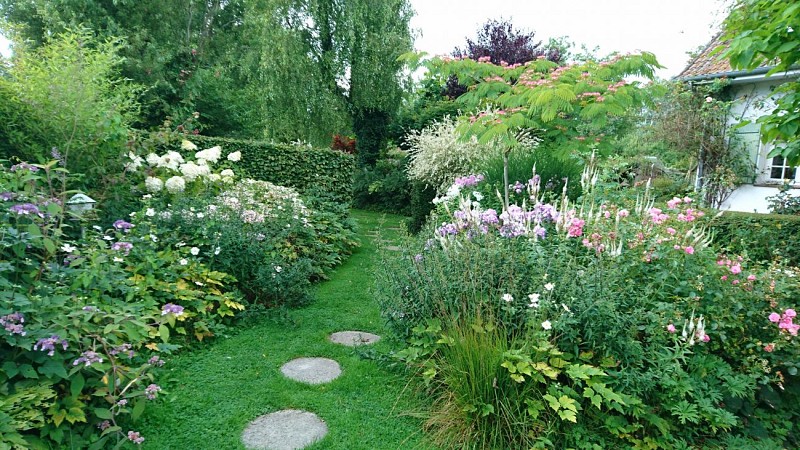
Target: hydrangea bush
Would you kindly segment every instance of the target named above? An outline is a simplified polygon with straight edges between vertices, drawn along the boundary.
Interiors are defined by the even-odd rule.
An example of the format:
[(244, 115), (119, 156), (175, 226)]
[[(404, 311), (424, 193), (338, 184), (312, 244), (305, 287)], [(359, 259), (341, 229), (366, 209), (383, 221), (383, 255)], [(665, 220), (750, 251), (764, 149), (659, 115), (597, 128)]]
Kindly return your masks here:
[[(644, 194), (633, 205), (595, 204), (590, 193), (597, 176), (588, 168), (581, 183), (586, 194), (580, 203), (571, 203), (566, 196), (556, 203), (544, 203), (536, 175), (525, 184), (526, 200), (501, 212), (482, 207), (478, 176), (457, 179), (454, 187), (439, 199), (438, 217), (419, 238), (410, 240), (403, 257), (387, 260), (379, 280), (379, 293), (386, 317), (394, 329), (411, 340), (402, 358), (420, 367), (434, 398), (429, 426), (442, 431), (443, 445), (458, 445), (458, 435), (486, 445), (513, 448), (614, 448), (618, 447), (669, 448), (692, 446), (731, 447), (745, 441), (764, 449), (796, 446), (798, 346), (794, 310), (798, 286), (794, 268), (754, 265), (741, 256), (725, 254), (704, 231), (705, 215), (688, 196), (656, 205)], [(462, 362), (495, 361), (485, 379), (502, 392), (478, 398), (479, 387), (456, 383)], [(487, 322), (500, 331), (502, 345), (484, 346), (485, 354), (457, 346), (459, 339), (472, 338)], [(505, 426), (519, 423), (520, 431)]]

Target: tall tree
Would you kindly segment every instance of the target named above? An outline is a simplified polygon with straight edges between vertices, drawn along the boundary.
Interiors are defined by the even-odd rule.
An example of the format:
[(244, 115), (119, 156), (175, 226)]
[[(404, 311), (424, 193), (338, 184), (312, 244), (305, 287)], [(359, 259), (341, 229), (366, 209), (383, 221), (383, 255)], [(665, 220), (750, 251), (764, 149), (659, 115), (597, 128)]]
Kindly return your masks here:
[[(800, 3), (789, 1), (763, 0), (738, 0), (724, 23), (724, 36), (730, 43), (724, 55), (729, 57), (732, 68), (750, 70), (766, 65), (774, 67), (766, 74), (771, 75), (795, 69), (800, 60)], [(777, 143), (768, 157), (783, 156), (792, 164), (800, 164), (800, 81), (796, 80), (785, 83), (775, 90), (776, 106), (771, 114), (761, 117), (758, 121), (761, 125), (763, 141)]]

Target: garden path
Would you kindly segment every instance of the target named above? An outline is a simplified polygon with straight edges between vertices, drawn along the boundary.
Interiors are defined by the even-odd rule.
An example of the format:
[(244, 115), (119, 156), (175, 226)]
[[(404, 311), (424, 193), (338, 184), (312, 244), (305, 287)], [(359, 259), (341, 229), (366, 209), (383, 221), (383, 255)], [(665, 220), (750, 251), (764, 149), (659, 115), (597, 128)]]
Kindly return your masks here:
[[(250, 423), (270, 413), (281, 412), (271, 418), (296, 418), (318, 433), (316, 438), (289, 448), (330, 449), (361, 449), (434, 448), (422, 438), (419, 420), (403, 413), (418, 408), (413, 395), (407, 393), (404, 376), (371, 357), (389, 349), (392, 344), (371, 291), (374, 284), (374, 268), (379, 262), (379, 249), (393, 246), (402, 226), (400, 216), (353, 210), (353, 216), (358, 222), (362, 245), (327, 281), (316, 287), (316, 301), (306, 307), (274, 313), (242, 326), (233, 337), (221, 337), (206, 347), (183, 354), (169, 362), (165, 395), (163, 401), (148, 408), (142, 420), (147, 433), (144, 449), (244, 449), (243, 432)], [(308, 357), (325, 358), (337, 362), (342, 373), (332, 381), (312, 384), (292, 380), (281, 374), (281, 368), (292, 360)], [(365, 331), (384, 338), (370, 346), (354, 348), (332, 342), (343, 335), (330, 336), (341, 331)], [(300, 446), (319, 438), (325, 428), (327, 435), (308, 447)], [(365, 335), (361, 339), (375, 339)]]

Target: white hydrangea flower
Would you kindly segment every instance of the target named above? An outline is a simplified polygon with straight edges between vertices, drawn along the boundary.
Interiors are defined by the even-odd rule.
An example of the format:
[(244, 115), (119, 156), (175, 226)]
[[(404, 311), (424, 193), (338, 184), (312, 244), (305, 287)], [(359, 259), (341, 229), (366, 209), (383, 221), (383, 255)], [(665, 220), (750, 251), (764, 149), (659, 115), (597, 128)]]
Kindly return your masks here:
[(166, 181), (165, 186), (168, 191), (173, 194), (179, 193), (185, 191), (185, 180), (181, 177), (177, 176), (173, 176)]
[(187, 181), (193, 181), (209, 171), (208, 166), (202, 166), (190, 161), (186, 163), (180, 165), (180, 171), (184, 176)]
[(227, 159), (230, 161), (235, 162), (237, 162), (241, 160), (241, 153), (240, 151), (236, 151), (227, 155)]
[(215, 146), (195, 153), (196, 158), (208, 161), (212, 163), (216, 163), (220, 159), (221, 155), (221, 146)]
[(220, 181), (222, 177), (218, 174), (213, 174), (213, 173), (208, 175), (208, 180), (212, 182), (216, 182)]
[(223, 177), (234, 177), (234, 172), (230, 169), (225, 169), (221, 171), (220, 174)]
[(146, 161), (148, 165), (152, 167), (158, 165), (161, 159), (157, 154), (153, 153), (149, 153), (146, 157)]
[(192, 151), (197, 150), (197, 146), (193, 143), (187, 140), (182, 140), (181, 145), (181, 149), (188, 151)]
[(144, 159), (131, 152), (127, 153), (131, 161), (124, 164), (124, 168), (129, 171), (134, 172), (144, 163)]
[(171, 169), (169, 170), (177, 171), (179, 167), (184, 161), (183, 156), (179, 153), (174, 151), (170, 151), (161, 157), (159, 163), (158, 161), (157, 167), (161, 167)]
[(153, 193), (161, 191), (163, 187), (164, 183), (160, 178), (154, 177), (147, 177), (145, 180), (145, 186), (148, 192), (153, 192)]

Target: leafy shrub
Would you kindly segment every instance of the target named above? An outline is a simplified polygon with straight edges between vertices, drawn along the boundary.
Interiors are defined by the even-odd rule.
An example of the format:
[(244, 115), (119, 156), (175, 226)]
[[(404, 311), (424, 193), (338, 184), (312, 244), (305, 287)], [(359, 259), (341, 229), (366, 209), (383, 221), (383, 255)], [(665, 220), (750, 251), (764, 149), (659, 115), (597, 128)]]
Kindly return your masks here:
[[(22, 46), (16, 47), (13, 62), (8, 69), (8, 76), (0, 80), (4, 91), (11, 92), (18, 103), (25, 105), (25, 113), (3, 116), (10, 121), (3, 125), (11, 139), (12, 154), (24, 160), (44, 162), (56, 157), (62, 160), (65, 167), (77, 174), (86, 174), (83, 184), (94, 187), (102, 184), (103, 176), (117, 173), (120, 155), (123, 151), (130, 125), (136, 118), (139, 108), (136, 100), (137, 88), (119, 77), (118, 70), (123, 60), (119, 55), (122, 43), (117, 40), (97, 41), (89, 30), (82, 29), (66, 32), (53, 37), (40, 49), (30, 50)], [(58, 156), (51, 156), (52, 147), (57, 148)]]
[(434, 210), (435, 206), (432, 201), (436, 196), (436, 192), (434, 188), (421, 182), (411, 182), (410, 217), (407, 222), (408, 231), (412, 233), (417, 233), (422, 229), (426, 222), (430, 213)]
[(785, 214), (800, 215), (800, 197), (791, 195), (790, 193), (791, 185), (784, 183), (779, 188), (779, 192), (773, 196), (767, 197), (767, 200), (770, 212), (774, 214)]
[(493, 152), (492, 148), (479, 144), (475, 138), (463, 140), (461, 134), (456, 131), (456, 121), (448, 117), (419, 132), (412, 132), (407, 136), (407, 140), (410, 144), (410, 161), (408, 172), (410, 179), (430, 185), (438, 191), (443, 192), (451, 185), (455, 178), (473, 173), (480, 164), (498, 152)]
[(374, 167), (362, 167), (356, 170), (353, 187), (353, 204), (355, 208), (369, 209), (406, 215), (410, 214), (411, 198), (411, 184), (406, 175), (406, 170), (408, 159), (404, 153), (394, 154), (390, 153), (378, 160)]
[[(502, 213), (482, 207), (481, 198), (452, 189), (423, 233), (409, 241), (405, 253), (381, 265), (378, 294), (388, 322), (400, 335), (411, 338), (406, 360), (416, 364), (428, 360), (421, 373), (429, 378), (432, 386), (449, 392), (432, 397), (458, 399), (462, 409), (445, 409), (448, 419), (482, 429), (472, 436), (505, 436), (506, 441), (495, 447), (516, 448), (521, 444), (502, 427), (508, 412), (526, 410), (519, 419), (532, 434), (524, 446), (566, 448), (618, 448), (622, 447), (675, 448), (701, 443), (710, 449), (721, 446), (727, 432), (755, 446), (758, 439), (770, 439), (791, 447), (797, 444), (797, 431), (791, 423), (800, 413), (790, 402), (798, 393), (797, 364), (798, 346), (793, 299), (800, 289), (795, 270), (754, 264), (739, 255), (719, 253), (703, 230), (704, 214), (687, 198), (674, 198), (658, 209), (645, 197), (632, 209), (608, 204), (593, 204), (590, 190), (577, 205), (563, 198), (555, 206), (537, 201), (537, 194), (526, 209), (514, 204)], [(448, 336), (470, 339), (462, 330), (488, 317), (507, 337), (493, 352), (479, 345), (488, 361), (500, 352), (509, 377), (530, 389), (523, 399), (498, 376), (496, 397), (518, 399), (503, 411), (477, 389), (470, 391), (452, 382), (449, 367), (459, 367), (469, 348), (451, 347), (452, 352), (438, 352), (440, 346), (452, 346)], [(419, 337), (436, 320), (441, 320), (442, 332), (431, 342)], [(485, 418), (461, 414), (472, 403)], [(465, 192), (473, 191), (475, 180), (458, 180)], [(535, 356), (550, 346), (560, 355)], [(457, 434), (447, 433), (449, 446), (458, 445)], [(538, 186), (530, 186), (529, 195), (540, 193)]]
[[(565, 186), (567, 187), (567, 194), (570, 199), (575, 200), (580, 196), (581, 190), (580, 181), (583, 168), (582, 163), (574, 159), (563, 159), (556, 156), (546, 148), (537, 146), (532, 148), (523, 147), (515, 149), (508, 156), (508, 176), (511, 201), (520, 202), (527, 193), (526, 185), (533, 175), (534, 171), (540, 178), (540, 186), (554, 198), (560, 197)], [(479, 185), (485, 199), (484, 203), (485, 207), (502, 208), (502, 204), (496, 193), (503, 193), (503, 179), (504, 163), (502, 155), (496, 155), (479, 166), (477, 171), (484, 175), (484, 182)]]
[[(295, 188), (303, 195), (317, 195), (324, 192), (332, 200), (339, 203), (350, 204), (352, 197), (352, 184), (355, 165), (354, 157), (339, 151), (265, 142), (201, 136), (192, 136), (191, 141), (199, 147), (206, 148), (218, 146), (224, 149), (228, 154), (240, 152), (242, 161), (234, 166), (228, 166), (229, 162), (223, 162), (220, 168), (240, 168), (236, 172), (237, 176), (270, 182), (276, 185)], [(169, 150), (180, 151), (180, 139), (171, 138), (164, 141), (158, 154)]]
[(66, 195), (67, 173), (54, 161), (46, 165), (19, 164), (8, 170), (0, 170), (2, 240), (0, 246), (0, 352), (3, 362), (0, 372), (0, 389), (5, 395), (0, 401), (0, 446), (22, 448), (104, 448), (129, 441), (140, 443), (144, 438), (131, 424), (161, 389), (155, 382), (156, 368), (165, 363), (160, 357), (179, 347), (169, 341), (181, 333), (199, 339), (212, 335), (234, 311), (243, 307), (225, 286), (231, 280), (226, 274), (212, 271), (198, 260), (182, 264), (179, 258), (190, 255), (189, 249), (165, 248), (158, 244), (159, 231), (146, 224), (119, 220), (110, 229), (89, 228), (84, 239), (74, 242), (66, 240), (72, 218), (62, 208)]
[(769, 261), (778, 260), (790, 266), (800, 266), (800, 259), (798, 255), (800, 251), (800, 217), (788, 215), (747, 213), (741, 212), (727, 211), (722, 214), (716, 216), (710, 221), (709, 226), (715, 236), (715, 244), (733, 253), (745, 255), (750, 259), (756, 261)]

